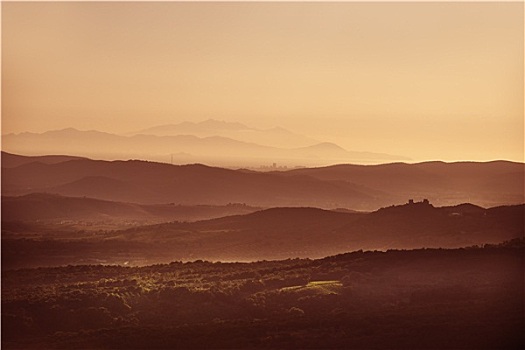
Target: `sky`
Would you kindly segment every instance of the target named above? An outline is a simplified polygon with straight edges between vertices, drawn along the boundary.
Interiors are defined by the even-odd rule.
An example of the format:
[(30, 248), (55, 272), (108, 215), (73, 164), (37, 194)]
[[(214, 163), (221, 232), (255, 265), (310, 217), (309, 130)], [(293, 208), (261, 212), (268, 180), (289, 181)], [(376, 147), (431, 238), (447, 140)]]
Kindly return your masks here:
[(524, 4), (520, 2), (373, 3), (347, 2), (250, 3), (152, 2), (2, 2), (2, 133), (39, 132), (70, 127), (123, 133), (163, 124), (212, 119), (243, 123), (258, 128), (282, 127), (320, 140), (335, 142), (348, 150), (380, 152), (408, 156), (415, 160), (484, 160), (503, 159), (523, 161), (524, 135)]

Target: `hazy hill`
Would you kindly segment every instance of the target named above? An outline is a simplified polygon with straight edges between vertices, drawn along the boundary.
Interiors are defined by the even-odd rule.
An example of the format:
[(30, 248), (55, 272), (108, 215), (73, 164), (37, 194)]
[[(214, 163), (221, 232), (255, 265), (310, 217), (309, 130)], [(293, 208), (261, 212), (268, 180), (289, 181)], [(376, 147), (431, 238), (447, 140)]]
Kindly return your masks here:
[[(71, 154), (93, 158), (110, 160), (121, 159), (144, 159), (156, 161), (171, 162), (172, 156), (175, 163), (196, 162), (224, 166), (258, 166), (277, 162), (282, 164), (293, 165), (322, 165), (345, 162), (360, 161), (387, 161), (408, 159), (404, 157), (375, 153), (368, 153), (347, 151), (339, 147), (326, 147), (322, 144), (309, 147), (281, 148), (270, 145), (260, 145), (253, 142), (254, 138), (247, 135), (244, 141), (217, 135), (201, 137), (187, 134), (177, 135), (158, 136), (150, 134), (138, 134), (130, 136), (122, 136), (93, 130), (83, 131), (70, 128), (40, 133), (31, 133), (9, 134), (3, 136), (3, 148), (9, 152), (34, 155), (51, 154)], [(289, 135), (282, 135), (286, 139), (291, 139)], [(284, 134), (279, 129), (274, 133)]]
[[(161, 241), (173, 247), (173, 254), (179, 259), (187, 258), (241, 260), (277, 259), (291, 257), (320, 257), (327, 254), (335, 254), (350, 250), (365, 249), (373, 250), (378, 249), (433, 247), (457, 247), (499, 242), (523, 236), (524, 205), (485, 209), (469, 205), (436, 208), (429, 204), (416, 203), (382, 209), (372, 213), (343, 213), (310, 208), (275, 208), (240, 216), (235, 216), (191, 223), (172, 223), (133, 229), (115, 233), (115, 237), (126, 241), (149, 242)], [(175, 247), (184, 246), (183, 252)]]
[(240, 123), (233, 123), (210, 119), (199, 123), (186, 122), (156, 126), (139, 131), (131, 134), (142, 134), (162, 136), (191, 135), (201, 137), (220, 136), (246, 142), (251, 142), (267, 146), (286, 148), (292, 148), (303, 147), (319, 143), (319, 141), (312, 138), (294, 133), (281, 127), (277, 127), (263, 130), (250, 127)]
[(185, 206), (170, 204), (145, 205), (130, 203), (114, 202), (82, 197), (66, 197), (58, 195), (36, 193), (18, 197), (2, 197), (2, 222), (17, 221), (31, 222), (36, 221), (45, 222), (76, 221), (113, 224), (132, 223), (149, 223), (173, 221), (194, 221), (221, 217), (229, 215), (244, 214), (261, 209), (239, 204), (233, 204), (222, 206), (199, 205), (195, 206)]
[(1, 166), (7, 168), (11, 168), (15, 167), (29, 163), (36, 162), (47, 164), (54, 164), (70, 160), (75, 160), (82, 159), (82, 157), (68, 156), (56, 155), (34, 156), (23, 156), (9, 153), (1, 151)]
[(155, 126), (138, 131), (132, 134), (150, 134), (160, 136), (164, 136), (186, 134), (191, 134), (196, 135), (201, 134), (205, 134), (205, 136), (212, 136), (223, 131), (253, 130), (256, 130), (241, 123), (233, 122), (228, 122), (210, 119), (197, 123), (191, 122), (183, 122), (176, 124), (168, 124)]
[(338, 181), (345, 181), (407, 198), (427, 198), (439, 205), (450, 205), (463, 202), (470, 202), (485, 206), (492, 206), (513, 203), (517, 204), (525, 201), (524, 197), (525, 167), (523, 163), (504, 161), (494, 161), (492, 162), (456, 162), (452, 163), (438, 162), (426, 162), (413, 164), (397, 163), (374, 165), (358, 165), (344, 164), (318, 168), (308, 168), (292, 170), (281, 174), (290, 176), (303, 175), (310, 176), (321, 180)]
[(375, 210), (381, 207), (406, 202), (409, 198), (420, 199), (427, 198), (437, 205), (453, 205), (468, 202), (485, 207), (524, 203), (523, 164), (503, 161), (480, 163), (447, 163), (437, 162), (412, 164), (398, 163), (366, 166), (352, 165), (339, 165), (322, 168), (309, 168), (280, 172), (263, 173), (243, 170), (232, 170), (195, 164), (181, 166), (141, 161), (98, 161), (87, 159), (78, 159), (52, 164), (29, 162), (35, 158), (28, 157), (22, 166), (2, 169), (2, 190), (5, 195), (21, 195), (36, 192), (45, 192), (80, 197), (84, 196), (114, 201), (142, 203), (213, 204), (244, 203), (254, 206), (272, 207), (277, 206), (309, 206), (325, 208), (345, 208), (363, 210)]
[(427, 248), (448, 248), (496, 243), (524, 236), (523, 226), (525, 205), (510, 206), (485, 209), (468, 204), (451, 207), (434, 207), (430, 204), (416, 203), (385, 208), (371, 213), (346, 213), (310, 208), (274, 208), (243, 215), (238, 215), (196, 222), (175, 222), (143, 226), (118, 231), (85, 233), (57, 226), (45, 226), (28, 223), (4, 223), (2, 249), (19, 252), (20, 258), (12, 257), (17, 260), (29, 258), (33, 264), (75, 264), (88, 261), (97, 261), (105, 263), (119, 263), (148, 264), (178, 260), (195, 260), (250, 261), (280, 259), (299, 257), (315, 258), (359, 249), (372, 250)]
[[(140, 161), (97, 161), (84, 159), (54, 164), (30, 163), (14, 168), (2, 168), (2, 190), (5, 195), (20, 195), (35, 192), (45, 192), (73, 196), (85, 196), (100, 199), (129, 202), (154, 204), (160, 203), (195, 204), (207, 204), (222, 205), (230, 203), (244, 203), (256, 206), (300, 206), (304, 205), (328, 207), (374, 208), (378, 200), (354, 185), (320, 180), (305, 176), (287, 177), (275, 174), (239, 171), (210, 167), (198, 164), (181, 166)], [(387, 194), (380, 200), (385, 200)]]

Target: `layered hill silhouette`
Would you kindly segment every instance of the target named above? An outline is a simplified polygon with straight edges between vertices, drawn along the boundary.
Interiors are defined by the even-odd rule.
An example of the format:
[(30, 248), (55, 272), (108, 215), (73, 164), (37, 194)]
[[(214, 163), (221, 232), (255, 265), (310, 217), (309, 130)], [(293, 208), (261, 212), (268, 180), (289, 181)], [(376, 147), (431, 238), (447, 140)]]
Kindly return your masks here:
[(55, 155), (33, 156), (24, 156), (13, 154), (6, 152), (1, 152), (1, 166), (4, 168), (12, 168), (29, 163), (38, 162), (46, 164), (54, 164), (64, 162), (70, 160), (74, 160), (83, 159), (82, 157), (68, 156)]
[(361, 165), (343, 164), (317, 168), (296, 169), (281, 173), (286, 176), (304, 175), (325, 181), (340, 181), (352, 183), (389, 193), (394, 196), (400, 195), (406, 198), (426, 198), (439, 205), (450, 205), (454, 203), (470, 202), (485, 206), (492, 206), (513, 203), (524, 203), (525, 164), (521, 163), (502, 161), (480, 162), (457, 162), (449, 163), (437, 161), (411, 164), (401, 163), (395, 163), (375, 165)]
[[(370, 166), (338, 165), (333, 167), (300, 169), (282, 172), (261, 173), (250, 171), (225, 169), (197, 164), (180, 166), (142, 161), (100, 161), (88, 159), (74, 159), (48, 164), (49, 157), (39, 158), (6, 155), (2, 167), (2, 194), (9, 196), (18, 196), (38, 192), (77, 197), (87, 197), (112, 201), (148, 204), (225, 205), (229, 203), (241, 203), (260, 207), (307, 206), (331, 209), (342, 208), (361, 210), (375, 210), (382, 207), (406, 202), (410, 198), (420, 199), (428, 198), (436, 205), (452, 205), (468, 202), (485, 207), (524, 203), (523, 185), (524, 164), (503, 161), (480, 163), (473, 162), (455, 163), (432, 162), (412, 164), (396, 163)], [(8, 159), (18, 159), (16, 164)]]
[(127, 222), (131, 224), (144, 223), (155, 223), (174, 221), (194, 221), (222, 217), (229, 215), (234, 215), (250, 213), (262, 209), (239, 204), (231, 204), (223, 206), (200, 205), (194, 206), (185, 206), (170, 204), (146, 205), (130, 203), (115, 202), (83, 197), (68, 197), (57, 195), (41, 193), (35, 193), (18, 197), (2, 197), (2, 217), (4, 222), (12, 221), (31, 222), (45, 222), (52, 223), (68, 221), (77, 221), (97, 223), (118, 223)]
[(105, 263), (122, 263), (128, 260), (135, 264), (147, 264), (180, 260), (195, 260), (248, 261), (282, 259), (298, 257), (313, 258), (350, 251), (425, 248), (450, 248), (490, 244), (523, 237), (525, 205), (505, 206), (486, 209), (470, 204), (465, 204), (449, 207), (435, 207), (430, 203), (417, 202), (410, 204), (388, 207), (369, 213), (347, 213), (311, 208), (274, 208), (243, 215), (238, 215), (196, 222), (175, 222), (143, 226), (96, 235), (84, 235), (75, 231), (61, 232), (58, 238), (55, 228), (40, 228), (32, 230), (30, 225), (23, 226), (8, 224), (3, 228), (4, 236), (26, 238), (24, 232), (38, 232), (38, 239), (3, 239), (3, 248), (31, 257), (32, 264), (64, 264), (94, 261)]
[[(377, 153), (357, 152), (345, 150), (338, 146), (327, 147), (322, 143), (311, 144), (307, 147), (298, 147), (284, 148), (271, 145), (262, 145), (252, 142), (250, 136), (244, 136), (243, 141), (219, 135), (205, 136), (198, 136), (190, 134), (167, 135), (159, 136), (149, 133), (126, 136), (118, 135), (93, 130), (85, 131), (69, 128), (61, 130), (55, 130), (42, 133), (24, 133), (3, 135), (3, 149), (9, 152), (34, 155), (57, 154), (72, 154), (85, 157), (108, 160), (123, 159), (143, 159), (156, 161), (182, 163), (196, 162), (224, 166), (258, 166), (277, 162), (296, 166), (303, 165), (322, 165), (345, 162), (375, 162), (399, 160), (408, 160), (406, 157)], [(282, 134), (281, 139), (294, 139), (286, 131), (278, 130), (267, 133)]]
[(13, 168), (2, 168), (2, 192), (6, 195), (21, 195), (36, 192), (44, 192), (72, 196), (83, 196), (106, 200), (149, 204), (170, 203), (194, 205), (201, 204), (224, 205), (230, 203), (243, 203), (256, 206), (300, 206), (305, 204), (315, 206), (344, 206), (360, 208), (370, 207), (375, 200), (371, 195), (363, 192), (359, 186), (319, 180), (307, 176), (285, 177), (280, 175), (215, 168), (197, 164), (181, 166), (141, 161), (98, 161), (82, 159), (53, 164), (45, 164), (38, 162), (29, 163)]
[[(194, 258), (218, 260), (253, 260), (304, 257), (314, 258), (332, 254), (361, 249), (367, 250), (408, 249), (426, 247), (444, 247), (448, 248), (495, 243), (523, 236), (524, 205), (501, 207), (486, 209), (469, 204), (436, 208), (430, 204), (417, 203), (385, 208), (372, 213), (343, 213), (312, 208), (274, 208), (245, 215), (228, 217), (191, 223), (172, 223), (132, 229), (115, 233), (113, 237), (128, 241), (142, 241), (147, 242), (160, 241), (173, 246), (180, 258)], [(184, 246), (182, 251), (174, 246)]]
[(201, 137), (220, 136), (246, 142), (255, 143), (266, 146), (286, 148), (293, 148), (304, 147), (320, 143), (320, 141), (314, 139), (303, 135), (297, 134), (281, 127), (276, 127), (262, 130), (239, 123), (221, 121), (209, 119), (204, 121), (196, 123), (192, 122), (184, 122), (176, 124), (171, 124), (155, 126), (132, 133), (130, 135), (141, 134), (163, 136), (190, 135)]

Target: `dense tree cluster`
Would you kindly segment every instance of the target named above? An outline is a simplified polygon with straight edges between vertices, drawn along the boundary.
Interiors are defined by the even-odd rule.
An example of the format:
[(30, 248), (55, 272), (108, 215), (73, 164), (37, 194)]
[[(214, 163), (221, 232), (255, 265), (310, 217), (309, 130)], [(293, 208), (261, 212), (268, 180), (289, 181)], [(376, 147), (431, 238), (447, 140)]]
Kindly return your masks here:
[(516, 240), (504, 245), (449, 250), (443, 249), (426, 249), (409, 251), (355, 252), (317, 260), (295, 259), (249, 263), (176, 262), (142, 267), (87, 265), (3, 271), (2, 280), (2, 348), (249, 348), (324, 348), (403, 347), (422, 348), (509, 347), (518, 348), (523, 346), (523, 240)]

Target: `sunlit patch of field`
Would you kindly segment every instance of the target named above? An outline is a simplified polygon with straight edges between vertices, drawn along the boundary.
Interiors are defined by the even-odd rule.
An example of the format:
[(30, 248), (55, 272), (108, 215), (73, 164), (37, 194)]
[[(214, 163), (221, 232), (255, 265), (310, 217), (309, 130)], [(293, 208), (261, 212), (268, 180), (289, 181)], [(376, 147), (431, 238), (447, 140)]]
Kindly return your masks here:
[(281, 288), (280, 291), (287, 292), (298, 292), (303, 293), (305, 292), (309, 294), (339, 294), (343, 286), (341, 282), (337, 280), (326, 280), (324, 281), (312, 281), (306, 284), (306, 285)]

